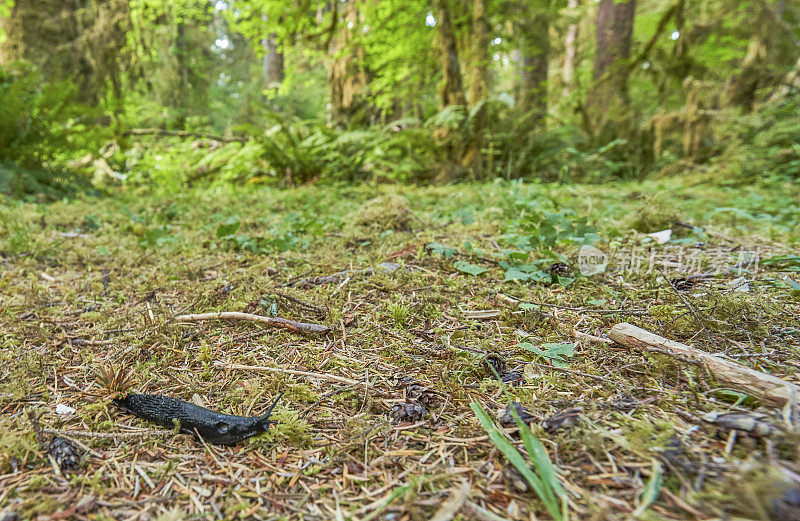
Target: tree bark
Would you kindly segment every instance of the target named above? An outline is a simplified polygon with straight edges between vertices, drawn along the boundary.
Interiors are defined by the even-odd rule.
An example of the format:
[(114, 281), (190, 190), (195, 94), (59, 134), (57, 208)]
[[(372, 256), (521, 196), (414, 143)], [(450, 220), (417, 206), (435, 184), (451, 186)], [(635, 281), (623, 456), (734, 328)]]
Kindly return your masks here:
[(360, 27), (360, 17), (357, 5), (357, 0), (347, 0), (342, 12), (342, 23), (338, 23), (339, 31), (333, 39), (331, 52), (334, 57), (328, 78), (331, 104), (330, 113), (333, 124), (338, 125), (346, 123), (369, 123), (371, 116), (367, 99), (369, 88), (370, 77), (364, 65), (365, 51), (363, 47), (353, 42), (352, 31)]
[(271, 33), (261, 41), (265, 53), (262, 65), (265, 84), (270, 89), (278, 89), (283, 82), (284, 78), (284, 56), (277, 45), (276, 38), (276, 33)]
[(442, 65), (442, 79), (439, 90), (442, 108), (454, 105), (466, 105), (466, 98), (464, 92), (462, 75), (460, 67), (456, 38), (453, 29), (449, 10), (445, 0), (434, 0), (433, 4), (435, 9), (437, 24), (438, 43)]
[[(574, 74), (575, 64), (575, 60), (577, 52), (577, 47), (576, 45), (578, 33), (578, 23), (571, 23), (568, 27), (565, 39), (565, 48), (564, 63), (562, 72), (562, 76), (565, 87), (565, 96), (571, 92)], [(568, 0), (568, 8), (571, 14), (578, 8), (578, 0)]]
[(521, 37), (522, 46), (522, 65), (520, 77), (520, 85), (519, 102), (521, 110), (529, 115), (527, 123), (534, 127), (541, 122), (546, 114), (548, 105), (547, 94), (548, 65), (550, 54), (549, 25), (550, 20), (546, 10), (550, 4), (549, 0), (545, 0), (535, 7), (526, 21), (518, 26)]
[(479, 104), (484, 103), (474, 112), (471, 123), (470, 135), (463, 163), (465, 167), (472, 169), (474, 174), (478, 175), (482, 172), (481, 150), (483, 134), (486, 126), (487, 108), (485, 103), (489, 90), (489, 30), (486, 9), (486, 0), (473, 0), (472, 19), (473, 23), (472, 58), (471, 62), (472, 66), (470, 86), (470, 106), (475, 107)]
[(588, 121), (591, 126), (588, 130), (597, 138), (604, 141), (607, 136), (608, 124), (612, 121), (619, 123), (625, 119), (625, 111), (628, 105), (627, 86), (629, 71), (625, 62), (630, 57), (631, 49), (633, 24), (636, 7), (636, 0), (621, 2), (617, 0), (601, 0), (598, 9), (596, 24), (596, 47), (593, 71), (594, 84), (588, 93), (586, 106)]
[(0, 65), (19, 60), (29, 61), (37, 66), (46, 80), (72, 79), (79, 87), (78, 95), (81, 100), (90, 103), (96, 103), (109, 80), (116, 95), (121, 95), (119, 63), (119, 55), (125, 45), (129, 18), (129, 2), (121, 0), (110, 0), (105, 2), (70, 0), (21, 0), (16, 2), (9, 17), (1, 21), (6, 38), (4, 42), (0, 42)]

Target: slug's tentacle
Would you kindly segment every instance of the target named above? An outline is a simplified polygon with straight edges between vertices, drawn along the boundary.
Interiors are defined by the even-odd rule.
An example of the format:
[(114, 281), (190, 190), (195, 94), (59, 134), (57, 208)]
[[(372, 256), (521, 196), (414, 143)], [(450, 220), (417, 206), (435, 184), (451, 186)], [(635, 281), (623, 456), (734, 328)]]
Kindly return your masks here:
[(272, 413), (274, 408), (284, 394), (284, 392), (281, 392), (267, 410), (265, 414), (260, 417), (258, 424), (267, 432), (269, 431), (269, 425), (278, 423), (269, 419)]

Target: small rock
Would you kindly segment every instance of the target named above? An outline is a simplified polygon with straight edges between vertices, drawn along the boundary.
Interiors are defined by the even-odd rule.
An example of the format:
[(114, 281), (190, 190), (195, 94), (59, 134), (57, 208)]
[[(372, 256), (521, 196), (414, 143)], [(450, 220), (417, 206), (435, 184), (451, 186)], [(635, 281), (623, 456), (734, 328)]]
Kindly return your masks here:
[(61, 415), (68, 415), (72, 414), (76, 412), (76, 409), (62, 403), (58, 403), (56, 406), (55, 410), (56, 414)]
[(770, 519), (789, 520), (796, 520), (800, 519), (800, 488), (795, 486), (785, 491), (779, 498), (772, 501), (771, 504), (774, 516)]
[(501, 377), (501, 382), (514, 386), (518, 386), (524, 384), (524, 379), (523, 372), (518, 370), (513, 370), (502, 374)]
[(521, 493), (529, 492), (530, 488), (529, 485), (518, 469), (511, 465), (507, 465), (502, 469), (503, 476), (509, 488)]
[(499, 417), (499, 421), (504, 425), (516, 424), (511, 407), (513, 406), (521, 420), (526, 424), (536, 420), (535, 416), (519, 402), (514, 402), (511, 404), (507, 405), (504, 412)]
[(766, 437), (777, 431), (778, 427), (773, 423), (769, 421), (766, 415), (755, 413), (751, 413), (729, 412), (725, 413), (717, 412), (711, 412), (702, 416), (703, 420), (726, 430), (736, 430), (745, 432), (752, 437)]
[(668, 243), (671, 238), (672, 231), (673, 230), (669, 229), (664, 230), (648, 234), (646, 236), (651, 238), (658, 244), (663, 244)]

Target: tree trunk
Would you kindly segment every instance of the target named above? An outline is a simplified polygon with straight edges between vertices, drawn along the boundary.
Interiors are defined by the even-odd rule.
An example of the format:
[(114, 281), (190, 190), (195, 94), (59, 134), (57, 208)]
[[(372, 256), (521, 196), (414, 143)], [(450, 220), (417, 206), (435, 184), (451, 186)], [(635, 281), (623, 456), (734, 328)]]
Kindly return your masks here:
[(278, 89), (284, 80), (284, 55), (279, 49), (276, 40), (276, 36), (273, 32), (262, 40), (262, 46), (265, 53), (262, 64), (265, 83), (268, 89)]
[(526, 121), (531, 127), (538, 125), (543, 119), (547, 111), (547, 95), (548, 63), (550, 51), (549, 30), (549, 18), (547, 11), (550, 1), (546, 0), (534, 7), (527, 20), (518, 27), (520, 33), (522, 45), (522, 62), (519, 99), (520, 109), (529, 115)]
[(602, 141), (608, 137), (609, 123), (613, 121), (620, 123), (625, 119), (628, 102), (627, 87), (629, 72), (625, 62), (630, 56), (633, 24), (637, 0), (629, 0), (623, 3), (616, 0), (601, 0), (598, 9), (596, 24), (596, 47), (593, 74), (594, 84), (588, 93), (586, 108), (590, 133)]
[(339, 31), (333, 39), (331, 53), (334, 57), (330, 70), (329, 77), (330, 98), (331, 102), (330, 113), (332, 123), (336, 125), (347, 123), (368, 124), (371, 119), (370, 108), (367, 100), (370, 78), (364, 64), (365, 52), (364, 47), (353, 43), (352, 31), (360, 29), (360, 17), (357, 5), (357, 0), (347, 0), (343, 8), (342, 23), (338, 23)]
[(472, 13), (473, 29), (470, 92), (470, 106), (475, 107), (481, 103), (480, 107), (474, 112), (471, 123), (470, 134), (463, 163), (465, 167), (472, 169), (474, 174), (478, 175), (482, 172), (481, 150), (483, 134), (486, 126), (487, 110), (485, 103), (489, 89), (489, 29), (487, 21), (485, 0), (473, 0), (473, 9)]
[(456, 39), (453, 29), (449, 10), (445, 0), (434, 0), (433, 4), (435, 11), (438, 42), (442, 65), (442, 79), (439, 90), (442, 108), (454, 105), (466, 105), (462, 76), (460, 68)]
[(72, 79), (79, 87), (78, 95), (81, 100), (90, 103), (96, 103), (109, 81), (116, 95), (121, 95), (119, 61), (119, 55), (125, 44), (129, 22), (129, 8), (127, 0), (112, 0), (103, 2), (71, 0), (19, 0), (15, 4), (9, 17), (1, 21), (6, 38), (0, 45), (0, 65), (19, 60), (29, 61), (38, 67), (45, 79), (52, 80)]
[[(564, 94), (567, 95), (571, 92), (573, 81), (577, 49), (576, 45), (578, 33), (578, 23), (571, 23), (568, 27), (565, 39), (565, 46), (564, 63), (562, 73), (563, 80), (565, 87)], [(568, 8), (571, 15), (578, 8), (578, 0), (568, 0)]]
[(739, 74), (731, 77), (725, 87), (724, 98), (726, 105), (740, 106), (747, 112), (751, 111), (755, 102), (755, 95), (757, 90), (764, 85), (769, 78), (768, 45), (768, 32), (775, 29), (773, 24), (767, 12), (767, 8), (764, 4), (755, 15), (754, 33), (749, 43)]

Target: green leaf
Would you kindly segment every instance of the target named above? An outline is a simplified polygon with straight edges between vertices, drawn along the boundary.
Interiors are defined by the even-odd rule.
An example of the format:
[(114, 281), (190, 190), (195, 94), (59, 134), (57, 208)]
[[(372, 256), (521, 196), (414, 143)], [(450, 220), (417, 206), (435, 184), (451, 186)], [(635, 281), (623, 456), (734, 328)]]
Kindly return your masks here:
[(511, 267), (506, 270), (504, 281), (525, 281), (532, 280), (537, 282), (549, 279), (550, 275), (548, 273), (538, 270), (534, 270), (526, 271), (520, 268), (522, 267)]
[(733, 405), (734, 407), (739, 405), (749, 398), (749, 395), (736, 391), (728, 389), (720, 389), (714, 392), (716, 395), (720, 396), (727, 401), (731, 401), (735, 402)]
[(216, 230), (216, 236), (223, 239), (232, 238), (233, 234), (239, 229), (241, 222), (235, 217), (231, 217), (219, 225)]
[(465, 261), (457, 261), (452, 265), (458, 270), (464, 273), (476, 276), (481, 274), (487, 271), (487, 269), (477, 265), (469, 263)]
[(427, 248), (431, 250), (434, 254), (443, 255), (447, 259), (453, 257), (457, 251), (457, 250), (453, 248), (447, 247), (437, 242), (427, 244)]
[(574, 343), (543, 343), (539, 348), (528, 342), (522, 342), (516, 346), (532, 352), (547, 359), (552, 365), (565, 368), (569, 364), (563, 359), (574, 356)]

